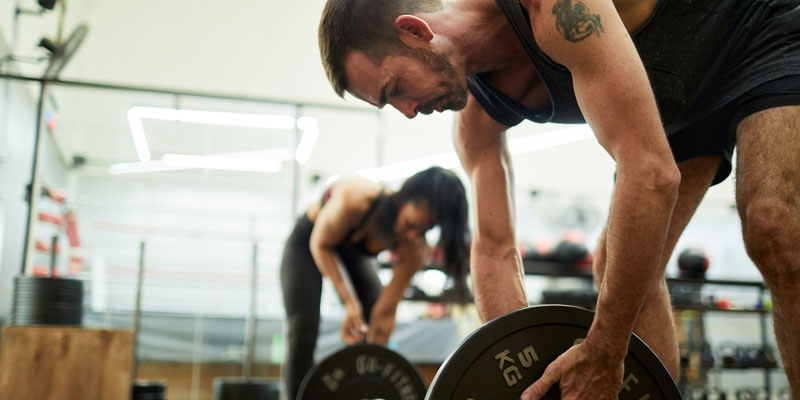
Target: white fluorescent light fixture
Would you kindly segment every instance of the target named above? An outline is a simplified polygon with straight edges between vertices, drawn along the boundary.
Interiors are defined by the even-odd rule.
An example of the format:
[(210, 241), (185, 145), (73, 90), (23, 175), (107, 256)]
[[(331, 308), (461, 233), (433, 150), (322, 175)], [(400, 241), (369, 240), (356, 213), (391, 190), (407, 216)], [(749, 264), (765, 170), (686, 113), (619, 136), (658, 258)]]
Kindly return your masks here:
[(304, 165), (308, 160), (319, 134), (318, 120), (314, 117), (303, 116), (299, 118), (297, 121), (298, 128), (303, 131), (303, 135), (299, 143), (295, 152), (295, 159), (299, 164)]
[[(166, 171), (173, 171), (191, 169), (194, 167), (172, 166), (168, 165), (162, 160), (154, 160), (143, 162), (131, 162), (114, 164), (109, 166), (108, 170), (110, 174), (115, 175), (135, 173), (142, 173)], [(278, 149), (260, 150), (241, 152), (213, 154), (215, 156), (251, 159), (255, 158), (276, 160), (281, 161), (287, 161), (292, 160), (294, 156), (290, 148), (280, 148)]]
[(135, 173), (153, 172), (185, 169), (187, 168), (181, 167), (167, 166), (162, 160), (156, 160), (152, 161), (120, 163), (111, 165), (108, 168), (109, 173), (113, 175), (117, 175)]
[(292, 129), (295, 125), (295, 117), (288, 115), (255, 114), (190, 110), (136, 106), (129, 109), (127, 113), (130, 128), (139, 161), (150, 161), (151, 156), (142, 123), (142, 119), (151, 119), (217, 125), (272, 129)]
[(145, 162), (150, 161), (151, 155), (144, 130), (142, 122), (137, 110), (140, 107), (134, 107), (128, 110), (127, 115), (133, 141), (139, 160)]
[(165, 154), (162, 159), (163, 163), (169, 167), (179, 167), (229, 170), (253, 172), (267, 172), (272, 173), (280, 171), (281, 167), (280, 161), (267, 159), (226, 157), (222, 156), (206, 155)]
[[(364, 169), (358, 172), (359, 176), (375, 181), (389, 181), (401, 179), (411, 176), (415, 173), (431, 166), (436, 165), (446, 168), (451, 168), (460, 164), (456, 152), (451, 152), (387, 165), (380, 167)], [(508, 141), (509, 152), (513, 155), (526, 153), (576, 142), (594, 137), (592, 132), (588, 125), (576, 125), (571, 127), (532, 135)]]
[(370, 168), (359, 171), (358, 174), (363, 177), (375, 181), (390, 181), (404, 178), (433, 165), (437, 165), (446, 168), (451, 168), (459, 164), (457, 155), (452, 152), (391, 164), (374, 168)]
[(333, 183), (341, 178), (342, 177), (338, 174), (337, 174), (330, 177), (326, 180), (326, 186), (330, 186)]
[(576, 125), (570, 127), (541, 133), (511, 140), (508, 143), (509, 150), (512, 155), (526, 153), (567, 144), (595, 137), (588, 125)]
[(136, 106), (129, 109), (128, 116), (132, 115), (141, 119), (151, 119), (217, 125), (273, 129), (290, 129), (294, 127), (295, 121), (294, 116), (286, 115), (256, 114), (208, 111), (147, 107)]

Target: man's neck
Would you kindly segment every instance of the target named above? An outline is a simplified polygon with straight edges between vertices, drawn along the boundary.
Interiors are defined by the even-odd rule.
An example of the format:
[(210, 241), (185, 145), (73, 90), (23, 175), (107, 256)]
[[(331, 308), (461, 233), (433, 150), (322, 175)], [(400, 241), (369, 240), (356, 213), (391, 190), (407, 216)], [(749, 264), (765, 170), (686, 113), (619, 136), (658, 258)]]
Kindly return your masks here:
[(433, 43), (437, 51), (444, 52), (467, 75), (502, 69), (507, 66), (518, 62), (521, 52), (515, 35), (505, 16), (493, 0), (459, 0), (461, 1), (446, 3), (444, 10), (433, 13), (420, 15), (429, 24), (435, 35)]

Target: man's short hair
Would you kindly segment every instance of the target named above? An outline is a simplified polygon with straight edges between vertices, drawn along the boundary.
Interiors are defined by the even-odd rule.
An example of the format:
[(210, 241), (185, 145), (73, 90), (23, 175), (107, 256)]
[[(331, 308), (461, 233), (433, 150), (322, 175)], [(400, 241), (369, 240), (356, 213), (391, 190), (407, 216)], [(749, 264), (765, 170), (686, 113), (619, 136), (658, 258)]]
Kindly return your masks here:
[(399, 15), (431, 12), (443, 9), (442, 0), (328, 0), (323, 10), (318, 33), (321, 58), (327, 76), (337, 94), (342, 97), (348, 88), (348, 84), (344, 68), (344, 59), (352, 51), (357, 50), (363, 52), (373, 63), (378, 64), (393, 50), (401, 55), (408, 49), (399, 39), (394, 27), (394, 21)]

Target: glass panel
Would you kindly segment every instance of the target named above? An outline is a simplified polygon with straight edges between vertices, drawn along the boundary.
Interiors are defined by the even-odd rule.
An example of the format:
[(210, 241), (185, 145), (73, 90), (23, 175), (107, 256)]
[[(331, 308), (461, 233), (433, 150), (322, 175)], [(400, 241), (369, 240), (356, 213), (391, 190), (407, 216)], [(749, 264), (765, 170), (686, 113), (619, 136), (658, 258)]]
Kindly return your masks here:
[[(319, 200), (323, 191), (330, 181), (345, 176), (353, 176), (377, 165), (378, 161), (377, 147), (379, 142), (380, 130), (376, 113), (370, 110), (363, 112), (303, 106), (301, 116), (312, 118), (317, 124), (319, 133), (311, 148), (307, 162), (300, 167), (298, 185), (299, 197), (297, 206), (299, 215), (311, 202)], [(307, 136), (304, 130), (301, 135)]]
[(0, 82), (0, 198), (3, 203), (5, 217), (2, 222), (3, 239), (0, 262), (0, 275), (3, 288), (0, 292), (0, 316), (7, 316), (11, 306), (13, 276), (21, 272), (28, 210), (25, 198), (25, 190), (31, 176), (34, 142), (37, 100), (39, 85), (35, 83), (3, 79)]
[[(93, 87), (50, 85), (44, 108), (49, 125), (42, 151), (41, 180), (52, 192), (65, 194), (65, 201), (40, 201), (40, 210), (63, 219), (72, 214), (72, 224), (53, 224), (49, 231), (37, 226), (36, 237), (46, 244), (52, 235), (59, 235), (60, 253), (55, 265), (59, 274), (85, 280), (85, 326), (90, 328), (133, 329), (139, 264), (144, 256), (137, 378), (167, 381), (168, 398), (211, 399), (213, 378), (221, 376), (241, 376), (246, 355), (245, 326), (250, 309), (253, 248), (258, 244), (255, 376), (278, 376), (282, 360), (282, 328), (283, 310), (278, 268), (285, 239), (297, 216), (331, 176), (352, 174), (375, 165), (377, 120), (374, 112), (341, 111), (285, 104)], [(32, 114), (15, 125), (32, 133), (35, 120)], [(334, 151), (342, 141), (352, 144), (352, 155)], [(40, 250), (35, 261), (36, 266), (49, 264), (48, 253)], [(28, 181), (31, 170), (24, 168), (18, 172), (20, 188)], [(13, 139), (4, 128), (3, 140)]]

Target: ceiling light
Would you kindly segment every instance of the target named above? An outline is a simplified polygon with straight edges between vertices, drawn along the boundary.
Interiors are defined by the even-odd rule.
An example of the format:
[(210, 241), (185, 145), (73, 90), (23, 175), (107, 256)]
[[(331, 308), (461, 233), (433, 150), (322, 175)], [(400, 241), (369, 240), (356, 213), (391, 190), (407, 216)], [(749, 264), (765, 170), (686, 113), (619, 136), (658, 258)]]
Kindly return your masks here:
[[(163, 160), (152, 160), (154, 161), (121, 163), (110, 165), (107, 170), (113, 175), (135, 173), (152, 172), (167, 171), (191, 169), (193, 167), (173, 166), (165, 164)], [(214, 154), (214, 156), (218, 156), (230, 158), (239, 158), (252, 159), (256, 158), (261, 159), (267, 159), (279, 161), (290, 161), (293, 157), (291, 148), (277, 148), (279, 149), (259, 150), (240, 152)]]
[(136, 151), (140, 161), (149, 161), (151, 156), (145, 133), (143, 128), (142, 119), (151, 119), (217, 125), (286, 130), (291, 129), (295, 126), (295, 117), (288, 115), (256, 114), (191, 110), (184, 110), (168, 108), (147, 107), (135, 106), (128, 110), (127, 115)]
[(575, 125), (567, 128), (550, 131), (510, 140), (508, 144), (509, 152), (513, 155), (526, 153), (562, 145), (594, 137), (593, 133), (588, 125)]
[[(403, 179), (412, 175), (417, 172), (434, 165), (446, 168), (451, 168), (460, 165), (455, 151), (422, 158), (361, 170), (358, 175), (374, 181), (389, 181)], [(558, 146), (590, 138), (594, 136), (588, 125), (576, 125), (568, 128), (545, 132), (514, 139), (508, 141), (509, 152), (513, 155), (521, 154)]]
[(113, 175), (148, 172), (154, 172), (187, 169), (183, 167), (168, 166), (161, 160), (154, 160), (156, 161), (135, 162), (121, 163), (110, 165), (108, 168), (109, 173)]
[(294, 117), (287, 115), (257, 114), (208, 111), (147, 107), (141, 107), (137, 106), (132, 108), (128, 111), (141, 118), (217, 125), (247, 127), (271, 129), (290, 129), (294, 127), (295, 121)]
[(331, 184), (335, 182), (341, 178), (341, 175), (337, 174), (333, 175), (326, 180), (326, 186), (330, 186)]
[(132, 137), (137, 155), (140, 161), (146, 162), (151, 160), (151, 155), (142, 123), (140, 116), (139, 118), (137, 107), (135, 107), (128, 110), (127, 115)]
[(281, 164), (278, 160), (251, 158), (241, 158), (207, 155), (165, 154), (162, 159), (165, 165), (173, 167), (181, 167), (228, 170), (255, 172), (265, 172), (273, 173), (281, 171)]
[(387, 165), (380, 167), (370, 168), (359, 171), (358, 175), (374, 181), (390, 181), (404, 178), (433, 165), (437, 165), (446, 168), (451, 168), (458, 165), (458, 159), (455, 153), (446, 153)]

